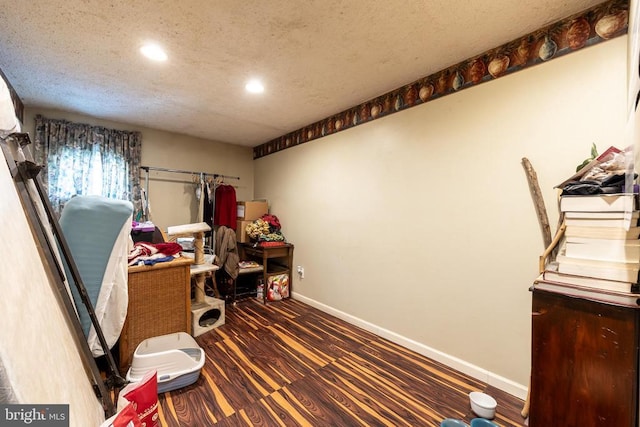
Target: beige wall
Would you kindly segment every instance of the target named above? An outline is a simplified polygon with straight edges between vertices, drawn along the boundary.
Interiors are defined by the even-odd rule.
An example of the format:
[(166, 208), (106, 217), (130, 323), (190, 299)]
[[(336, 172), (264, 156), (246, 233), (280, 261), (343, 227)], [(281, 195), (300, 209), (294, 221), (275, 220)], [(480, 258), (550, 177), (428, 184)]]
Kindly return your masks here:
[[(250, 148), (209, 141), (193, 137), (119, 123), (106, 121), (61, 111), (37, 109), (26, 109), (24, 130), (34, 136), (35, 115), (40, 114), (48, 118), (61, 119), (125, 130), (138, 131), (142, 132), (142, 165), (163, 168), (212, 173), (240, 177), (240, 180), (226, 180), (227, 184), (235, 185), (237, 200), (251, 200), (253, 196), (253, 156)], [(164, 231), (169, 226), (196, 222), (198, 218), (198, 205), (190, 175), (154, 171), (150, 171), (148, 188), (152, 220)], [(146, 174), (142, 172), (142, 186), (146, 187), (145, 179)]]
[(524, 397), (529, 377), (531, 295), (528, 289), (537, 275), (538, 257), (543, 250), (543, 241), (521, 161), (526, 156), (536, 169), (554, 230), (557, 219), (554, 185), (571, 175), (577, 164), (587, 157), (593, 141), (602, 152), (610, 145), (624, 146), (626, 75), (626, 37), (622, 37), (555, 60), (316, 141), (261, 158), (255, 162), (255, 197), (268, 199), (288, 239), (296, 245), (293, 263), (305, 267), (305, 278), (294, 280), (295, 296)]

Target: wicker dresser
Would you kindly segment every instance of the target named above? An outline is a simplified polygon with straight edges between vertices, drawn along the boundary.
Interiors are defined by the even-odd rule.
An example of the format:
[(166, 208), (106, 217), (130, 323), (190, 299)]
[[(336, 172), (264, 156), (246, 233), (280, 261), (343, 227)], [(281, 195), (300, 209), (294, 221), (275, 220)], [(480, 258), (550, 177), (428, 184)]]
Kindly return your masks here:
[(125, 375), (131, 363), (133, 354), (139, 343), (148, 338), (181, 331), (191, 333), (191, 311), (190, 266), (194, 260), (186, 258), (180, 258), (173, 261), (159, 263), (153, 266), (134, 266), (128, 268), (128, 281), (129, 301), (126, 320), (119, 341), (119, 364), (121, 375)]

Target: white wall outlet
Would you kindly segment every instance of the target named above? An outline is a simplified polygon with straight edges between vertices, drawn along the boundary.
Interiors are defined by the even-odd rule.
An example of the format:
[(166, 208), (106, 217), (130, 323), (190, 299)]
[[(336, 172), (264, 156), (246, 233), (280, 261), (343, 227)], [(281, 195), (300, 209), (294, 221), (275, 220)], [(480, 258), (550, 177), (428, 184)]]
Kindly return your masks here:
[(299, 275), (302, 280), (304, 277), (304, 267), (300, 266), (297, 266), (297, 272)]

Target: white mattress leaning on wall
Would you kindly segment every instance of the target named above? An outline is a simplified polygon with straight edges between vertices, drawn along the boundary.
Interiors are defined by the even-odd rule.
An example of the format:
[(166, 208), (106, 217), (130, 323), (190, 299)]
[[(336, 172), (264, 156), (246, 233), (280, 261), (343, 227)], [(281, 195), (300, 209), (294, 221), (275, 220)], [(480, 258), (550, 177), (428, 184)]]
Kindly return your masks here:
[[(62, 310), (57, 302), (47, 269), (42, 260), (3, 154), (0, 149), (0, 192), (2, 199), (0, 206), (0, 237), (5, 243), (0, 250), (0, 315), (0, 363), (4, 373), (0, 377), (0, 403), (45, 404), (69, 404), (70, 426), (85, 426), (100, 425), (104, 420), (104, 412), (89, 381), (73, 337)], [(20, 130), (6, 84), (0, 80), (0, 137)]]

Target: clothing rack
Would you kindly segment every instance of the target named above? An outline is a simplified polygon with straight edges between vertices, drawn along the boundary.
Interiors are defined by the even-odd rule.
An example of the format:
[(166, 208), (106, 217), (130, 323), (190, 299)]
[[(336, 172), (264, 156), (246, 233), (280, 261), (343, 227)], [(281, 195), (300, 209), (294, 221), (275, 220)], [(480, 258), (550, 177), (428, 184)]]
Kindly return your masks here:
[[(148, 196), (149, 192), (149, 172), (153, 171), (194, 175), (199, 175), (201, 184), (202, 184), (207, 177), (212, 177), (214, 180), (214, 190), (215, 188), (215, 180), (218, 178), (240, 180), (240, 177), (221, 174), (198, 171), (192, 171), (176, 169), (147, 166), (140, 166), (140, 169), (146, 171), (145, 182), (145, 194), (143, 210), (144, 221), (149, 220), (148, 212), (149, 204)], [(214, 233), (212, 229), (211, 238), (209, 244), (209, 250), (213, 249)], [(204, 196), (202, 192), (205, 188), (201, 188), (201, 193), (200, 200), (202, 200)], [(213, 208), (215, 211), (215, 200), (212, 200)], [(199, 210), (199, 215), (202, 215), (202, 207)]]
[(149, 171), (155, 171), (187, 174), (194, 175), (198, 175), (203, 178), (205, 177), (222, 178), (240, 180), (240, 177), (234, 176), (225, 175), (216, 173), (212, 173), (197, 171), (191, 171), (175, 169), (165, 168), (146, 166), (140, 166), (140, 168), (146, 172), (147, 186), (146, 190), (148, 191), (148, 185)]

